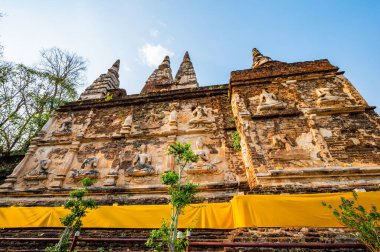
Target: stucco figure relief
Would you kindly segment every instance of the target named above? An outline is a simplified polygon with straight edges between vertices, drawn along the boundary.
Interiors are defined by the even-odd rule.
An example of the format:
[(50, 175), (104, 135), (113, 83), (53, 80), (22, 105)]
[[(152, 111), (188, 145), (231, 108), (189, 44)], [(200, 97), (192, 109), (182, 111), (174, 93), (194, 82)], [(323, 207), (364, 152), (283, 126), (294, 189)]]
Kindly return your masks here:
[(224, 182), (232, 182), (236, 181), (236, 176), (233, 171), (229, 170), (226, 170), (224, 173)]
[(276, 160), (284, 160), (282, 161), (291, 160), (309, 160), (310, 158), (310, 154), (308, 150), (303, 149), (298, 146), (297, 145), (296, 141), (289, 136), (285, 134), (277, 134), (279, 135), (274, 135), (272, 138), (272, 150), (269, 155), (270, 158)]
[(333, 160), (333, 159), (327, 145), (326, 141), (325, 141), (323, 136), (320, 132), (320, 131), (316, 125), (317, 116), (314, 114), (310, 115), (309, 116), (307, 122), (313, 137), (314, 142), (318, 145), (319, 149), (319, 157), (324, 161), (326, 166), (327, 166), (328, 162), (334, 161)]
[(340, 102), (345, 100), (345, 98), (340, 96), (333, 95), (332, 92), (332, 88), (320, 88), (316, 90), (317, 98), (318, 96), (317, 103), (319, 105), (328, 105), (332, 104), (336, 102)]
[(122, 149), (119, 155), (119, 164), (115, 167), (110, 168), (110, 169), (106, 177), (104, 184), (106, 186), (114, 186), (116, 185), (116, 181), (119, 175), (119, 170), (125, 166), (125, 163), (128, 162), (127, 157), (127, 148), (123, 148), (125, 149)]
[(236, 93), (233, 97), (235, 101), (238, 108), (239, 114), (243, 119), (249, 119), (251, 115), (247, 108), (245, 103), (241, 97)]
[(265, 90), (264, 89), (261, 95), (260, 93), (259, 100), (259, 105), (257, 108), (257, 112), (259, 112), (269, 110), (277, 110), (286, 108), (287, 104), (287, 103), (279, 101), (274, 93), (269, 93)]
[(130, 134), (132, 128), (133, 118), (132, 114), (131, 114), (127, 116), (123, 123), (122, 128), (120, 133), (125, 134)]
[(160, 127), (161, 126), (160, 123), (165, 116), (163, 113), (156, 112), (156, 109), (153, 108), (151, 112), (145, 116), (145, 120), (142, 124), (141, 128), (144, 129), (155, 129)]
[(57, 136), (70, 135), (72, 132), (72, 121), (67, 121), (63, 122), (60, 126), (59, 129), (53, 132), (53, 136)]
[(79, 170), (74, 170), (72, 174), (72, 178), (75, 180), (79, 180), (84, 178), (86, 177), (93, 178), (97, 178), (99, 175), (99, 171), (97, 170), (98, 158), (96, 157), (89, 157), (91, 158), (86, 158), (83, 162)]
[(212, 127), (213, 121), (211, 117), (211, 113), (210, 109), (198, 105), (198, 106), (193, 109), (192, 114), (193, 118), (190, 119), (189, 124), (191, 128), (207, 128)]
[(173, 105), (169, 108), (171, 109), (169, 116), (169, 124), (170, 130), (177, 130), (178, 128), (178, 113), (175, 105)]
[(48, 169), (51, 163), (51, 160), (47, 159), (40, 159), (42, 160), (35, 159), (35, 163), (36, 163), (33, 169), (28, 173), (26, 175), (24, 178), (26, 180), (42, 180), (47, 179), (48, 173)]
[(213, 173), (218, 172), (218, 168), (217, 168), (216, 164), (222, 162), (219, 160), (211, 160), (210, 156), (210, 152), (207, 147), (204, 146), (203, 139), (199, 137), (196, 141), (195, 145), (196, 149), (194, 151), (195, 154), (199, 156), (199, 158), (197, 162), (190, 165), (186, 166), (184, 170), (189, 174), (208, 173)]
[(148, 153), (147, 152), (147, 145), (144, 144), (140, 146), (140, 152), (134, 156), (132, 162), (132, 166), (128, 167), (126, 170), (126, 175), (131, 176), (144, 176), (153, 175), (155, 172), (154, 166), (153, 168), (152, 163), (152, 155)]

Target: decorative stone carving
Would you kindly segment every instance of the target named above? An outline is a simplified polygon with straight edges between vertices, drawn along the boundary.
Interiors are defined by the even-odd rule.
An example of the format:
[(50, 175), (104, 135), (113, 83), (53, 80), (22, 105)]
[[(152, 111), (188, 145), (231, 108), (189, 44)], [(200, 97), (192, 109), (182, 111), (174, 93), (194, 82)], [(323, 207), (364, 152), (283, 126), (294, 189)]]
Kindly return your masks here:
[(36, 158), (35, 162), (37, 163), (33, 170), (28, 173), (24, 178), (26, 180), (42, 180), (47, 179), (48, 174), (48, 170), (50, 163), (51, 165), (51, 160), (47, 159), (37, 160)]
[(224, 171), (224, 182), (235, 182), (236, 180), (236, 176), (233, 171), (229, 170), (225, 170), (227, 171)]
[(177, 123), (178, 117), (178, 113), (176, 109), (176, 106), (174, 105), (171, 106), (171, 111), (169, 115), (169, 126), (171, 131), (174, 131), (178, 129), (178, 121)]
[(273, 93), (269, 93), (265, 90), (263, 90), (263, 91), (259, 98), (259, 105), (257, 108), (257, 112), (259, 112), (267, 110), (277, 110), (286, 108), (287, 104), (288, 103), (282, 102), (277, 100), (277, 98)]
[(72, 122), (70, 121), (67, 121), (63, 122), (58, 130), (53, 132), (53, 136), (59, 136), (70, 135), (72, 132)]
[(191, 128), (208, 128), (212, 127), (212, 124), (213, 122), (210, 117), (211, 117), (210, 113), (208, 113), (208, 109), (206, 107), (198, 106), (197, 107), (196, 106), (192, 112), (193, 119), (190, 119), (189, 124)]
[(333, 159), (330, 152), (329, 151), (326, 141), (325, 141), (323, 136), (320, 132), (316, 125), (316, 122), (317, 116), (314, 114), (308, 116), (307, 122), (313, 137), (314, 143), (318, 144), (319, 150), (319, 155), (320, 157), (325, 163), (327, 166), (327, 163), (333, 161)]
[(239, 115), (243, 118), (241, 119), (250, 119), (251, 115), (246, 106), (245, 103), (241, 97), (236, 93), (233, 97), (235, 101), (239, 111)]
[(329, 88), (320, 88), (316, 90), (317, 98), (318, 96), (317, 103), (319, 105), (329, 105), (333, 104), (337, 102), (340, 102), (345, 100), (345, 98), (338, 96), (336, 96), (331, 93), (333, 89)]
[(124, 149), (122, 149), (119, 155), (119, 165), (115, 166), (117, 167), (110, 168), (104, 183), (104, 186), (114, 186), (116, 185), (116, 181), (119, 175), (119, 171), (123, 166), (127, 160), (126, 149), (125, 147)]
[(132, 128), (133, 118), (132, 114), (128, 115), (124, 121), (123, 126), (122, 124), (122, 128), (120, 132), (122, 134), (130, 134)]
[(74, 170), (72, 174), (72, 178), (75, 180), (79, 180), (84, 178), (87, 177), (92, 178), (96, 178), (99, 176), (99, 172), (97, 169), (98, 158), (96, 157), (92, 157), (90, 158), (86, 158), (83, 162), (80, 169), (78, 170)]
[(310, 153), (302, 148), (298, 148), (296, 143), (294, 139), (285, 134), (277, 134), (279, 135), (274, 135), (272, 138), (272, 152), (270, 152), (269, 156), (271, 159), (278, 160), (284, 160), (282, 161), (291, 160), (309, 160), (310, 158)]
[(218, 163), (222, 161), (214, 161), (216, 160), (211, 161), (210, 154), (209, 150), (204, 146), (202, 138), (198, 138), (195, 144), (196, 148), (194, 152), (195, 154), (199, 156), (199, 158), (197, 162), (190, 165), (186, 166), (184, 170), (189, 174), (209, 173), (213, 173), (218, 172), (218, 168), (216, 166), (217, 162)]
[(144, 176), (153, 175), (155, 172), (154, 166), (153, 168), (152, 163), (152, 155), (150, 155), (147, 151), (147, 145), (144, 144), (140, 146), (140, 153), (135, 155), (132, 161), (132, 166), (128, 167), (126, 170), (126, 175), (131, 176)]
[(143, 123), (141, 128), (144, 129), (156, 129), (160, 127), (160, 121), (166, 116), (162, 113), (157, 113), (155, 109), (153, 108), (151, 112), (145, 116), (145, 120)]

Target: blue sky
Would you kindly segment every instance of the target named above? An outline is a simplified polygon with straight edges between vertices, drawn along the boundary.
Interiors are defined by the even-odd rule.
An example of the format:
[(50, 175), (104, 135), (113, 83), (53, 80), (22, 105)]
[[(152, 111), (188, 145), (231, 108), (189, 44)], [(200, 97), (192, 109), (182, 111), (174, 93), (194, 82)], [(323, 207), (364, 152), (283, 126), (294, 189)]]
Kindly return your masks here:
[(139, 93), (149, 75), (163, 58), (163, 54), (170, 54), (174, 76), (184, 54), (188, 49), (201, 86), (223, 83), (228, 83), (231, 70), (248, 69), (251, 65), (251, 50), (255, 46), (264, 54), (281, 61), (294, 62), (326, 58), (346, 72), (346, 75), (371, 105), (380, 106), (378, 77), (380, 62), (380, 1), (324, 0), (317, 1), (285, 0), (248, 1), (198, 0), (187, 1), (171, 0), (137, 0), (133, 1), (109, 0), (67, 0), (63, 1), (21, 0), (0, 0), (0, 11), (5, 14), (0, 23), (0, 40), (5, 48), (4, 59), (28, 64), (32, 64), (38, 60), (38, 53), (43, 48), (57, 47), (75, 52), (88, 60), (89, 64), (87, 75), (88, 85), (109, 68), (116, 59), (121, 59), (121, 87), (126, 89), (129, 94)]

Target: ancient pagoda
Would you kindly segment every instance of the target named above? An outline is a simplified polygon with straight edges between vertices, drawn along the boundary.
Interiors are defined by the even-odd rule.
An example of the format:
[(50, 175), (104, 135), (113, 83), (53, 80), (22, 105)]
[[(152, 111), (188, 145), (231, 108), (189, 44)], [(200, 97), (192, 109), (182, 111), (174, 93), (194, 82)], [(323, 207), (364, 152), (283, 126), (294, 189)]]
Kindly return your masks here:
[[(148, 78), (139, 95), (129, 95), (120, 87), (119, 76), (120, 60), (116, 61), (106, 73), (99, 76), (80, 96), (78, 100), (60, 107), (32, 142), (26, 155), (0, 187), (0, 205), (5, 206), (59, 206), (66, 200), (68, 191), (79, 187), (81, 178), (90, 177), (98, 181), (90, 190), (90, 196), (98, 201), (98, 205), (158, 205), (167, 203), (166, 188), (160, 181), (160, 174), (176, 169), (174, 159), (166, 154), (168, 145), (175, 142), (190, 142), (194, 151), (201, 157), (198, 162), (185, 168), (185, 179), (199, 185), (199, 202), (228, 202), (236, 195), (267, 194), (265, 195), (347, 192), (355, 189), (363, 191), (379, 191), (380, 175), (380, 118), (340, 70), (326, 59), (292, 63), (282, 62), (263, 55), (259, 50), (253, 48), (253, 63), (251, 68), (232, 71), (229, 83), (221, 85), (199, 86), (194, 67), (187, 51), (174, 78), (168, 55)], [(333, 239), (340, 231), (321, 229), (321, 233), (330, 234)], [(279, 226), (285, 235), (294, 231)], [(236, 136), (240, 136), (240, 149), (236, 147)], [(223, 237), (233, 233), (233, 229), (219, 235)], [(299, 228), (295, 232), (308, 232)]]

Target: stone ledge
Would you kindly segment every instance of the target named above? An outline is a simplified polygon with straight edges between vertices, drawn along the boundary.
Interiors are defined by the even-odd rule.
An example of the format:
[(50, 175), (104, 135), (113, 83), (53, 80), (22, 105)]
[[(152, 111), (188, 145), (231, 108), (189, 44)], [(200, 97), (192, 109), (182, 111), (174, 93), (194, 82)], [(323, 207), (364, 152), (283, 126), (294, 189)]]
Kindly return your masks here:
[(274, 176), (279, 175), (277, 176), (296, 175), (308, 175), (319, 174), (323, 173), (323, 175), (329, 174), (333, 175), (334, 174), (339, 174), (346, 173), (353, 174), (357, 173), (366, 174), (369, 176), (380, 174), (380, 167), (347, 167), (349, 168), (343, 167), (319, 167), (317, 168), (312, 168), (292, 170), (272, 170), (267, 173), (257, 173), (256, 175), (258, 178), (270, 176)]
[(66, 104), (57, 109), (58, 112), (62, 112), (74, 110), (84, 110), (88, 109), (97, 108), (121, 106), (146, 103), (167, 101), (190, 99), (213, 96), (228, 95), (228, 84), (221, 84), (219, 85), (193, 88), (173, 90), (153, 93), (130, 95), (125, 96), (116, 98), (109, 101), (105, 101), (104, 99), (88, 100), (77, 101)]
[(240, 81), (244, 81), (265, 78), (283, 77), (287, 76), (303, 74), (307, 74), (325, 72), (332, 72), (336, 73), (339, 69), (338, 67), (331, 65), (327, 59), (321, 59), (323, 60), (310, 61), (291, 63), (284, 63), (278, 64), (271, 66), (253, 69), (240, 70), (231, 72), (231, 79), (230, 83), (233, 84)]

